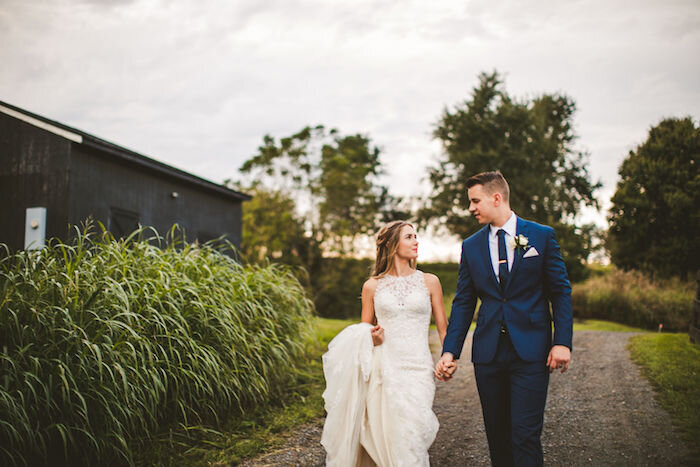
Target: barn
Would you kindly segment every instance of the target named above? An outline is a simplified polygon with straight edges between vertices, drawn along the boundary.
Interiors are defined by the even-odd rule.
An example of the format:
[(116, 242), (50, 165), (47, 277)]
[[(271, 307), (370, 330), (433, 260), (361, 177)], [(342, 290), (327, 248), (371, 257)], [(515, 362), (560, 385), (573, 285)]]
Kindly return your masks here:
[(241, 238), (242, 204), (249, 196), (191, 174), (79, 130), (0, 101), (0, 197), (4, 202), (0, 212), (0, 243), (5, 243), (12, 250), (41, 247), (48, 238), (66, 239), (71, 234), (70, 225), (79, 225), (90, 217), (100, 222), (117, 237), (122, 237), (133, 231), (138, 225), (151, 226), (164, 235), (175, 223), (183, 228), (187, 241), (206, 241), (223, 236), (238, 247)]

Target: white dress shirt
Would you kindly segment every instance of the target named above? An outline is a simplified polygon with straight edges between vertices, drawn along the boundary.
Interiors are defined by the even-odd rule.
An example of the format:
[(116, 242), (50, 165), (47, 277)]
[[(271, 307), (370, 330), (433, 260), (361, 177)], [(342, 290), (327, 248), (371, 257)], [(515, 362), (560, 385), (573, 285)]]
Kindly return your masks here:
[(511, 216), (502, 227), (496, 227), (490, 224), (489, 245), (490, 255), (493, 269), (496, 276), (500, 281), (499, 274), (499, 263), (498, 240), (497, 232), (502, 228), (505, 232), (505, 240), (508, 264), (508, 270), (511, 271), (514, 258), (514, 249), (512, 241), (516, 234), (517, 216), (511, 211)]

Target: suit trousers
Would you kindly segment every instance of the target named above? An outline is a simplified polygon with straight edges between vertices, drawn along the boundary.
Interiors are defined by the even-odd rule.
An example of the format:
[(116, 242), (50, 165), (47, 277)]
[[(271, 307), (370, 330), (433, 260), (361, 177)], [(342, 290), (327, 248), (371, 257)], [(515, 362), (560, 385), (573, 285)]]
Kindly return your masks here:
[(517, 355), (508, 333), (501, 333), (496, 354), (492, 362), (484, 364), (474, 364), (475, 377), (480, 398), (492, 465), (497, 467), (516, 466), (543, 466), (543, 459), (541, 436), (549, 377), (549, 372), (545, 361), (528, 362), (523, 360)]

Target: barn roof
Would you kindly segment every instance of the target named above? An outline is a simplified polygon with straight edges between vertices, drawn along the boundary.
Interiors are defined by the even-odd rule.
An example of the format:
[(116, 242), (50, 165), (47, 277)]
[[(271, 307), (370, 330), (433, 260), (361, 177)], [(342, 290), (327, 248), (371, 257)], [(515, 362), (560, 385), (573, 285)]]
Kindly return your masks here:
[(244, 201), (251, 198), (249, 195), (239, 192), (163, 163), (138, 153), (90, 134), (25, 110), (2, 101), (0, 101), (0, 112), (17, 119), (72, 141), (108, 154), (131, 164), (197, 187), (206, 191), (213, 192), (231, 199)]

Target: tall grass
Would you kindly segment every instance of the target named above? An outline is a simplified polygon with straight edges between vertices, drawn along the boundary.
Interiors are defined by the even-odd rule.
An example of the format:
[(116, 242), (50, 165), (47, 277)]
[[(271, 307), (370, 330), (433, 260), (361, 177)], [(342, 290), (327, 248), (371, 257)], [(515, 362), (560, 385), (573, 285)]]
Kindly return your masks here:
[(0, 465), (73, 464), (132, 464), (134, 451), (160, 426), (179, 423), (183, 428), (240, 412), (281, 393), (308, 329), (313, 307), (294, 277), (280, 266), (242, 266), (213, 247), (188, 245), (154, 236), (147, 241), (137, 241), (148, 232), (139, 230), (126, 240), (116, 241), (107, 234), (95, 235), (78, 232), (71, 244), (53, 243), (41, 251), (6, 254), (0, 265)]
[(326, 352), (328, 344), (343, 328), (358, 321), (317, 318), (313, 320), (313, 332), (306, 337), (306, 355), (299, 359), (297, 368), (293, 371), (295, 378), (288, 386), (283, 396), (271, 403), (246, 412), (243, 416), (233, 417), (217, 431), (207, 430), (200, 430), (193, 435), (174, 444), (165, 439), (160, 439), (144, 450), (145, 457), (139, 457), (137, 461), (139, 465), (226, 466), (237, 465), (245, 459), (253, 457), (263, 451), (270, 451), (281, 447), (295, 428), (304, 423), (311, 422), (321, 423), (325, 413), (322, 395), (325, 385), (322, 364), (322, 354)]
[(613, 269), (603, 274), (593, 277), (581, 283), (574, 284), (572, 292), (572, 304), (575, 317), (581, 319), (598, 319), (607, 320), (647, 329), (655, 329), (662, 323), (664, 330), (679, 331), (687, 331), (691, 320), (693, 299), (695, 295), (695, 284), (691, 282), (685, 283), (677, 280), (654, 281), (639, 272)]

